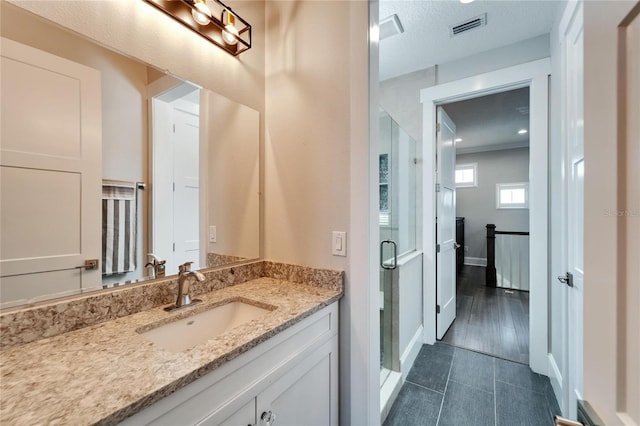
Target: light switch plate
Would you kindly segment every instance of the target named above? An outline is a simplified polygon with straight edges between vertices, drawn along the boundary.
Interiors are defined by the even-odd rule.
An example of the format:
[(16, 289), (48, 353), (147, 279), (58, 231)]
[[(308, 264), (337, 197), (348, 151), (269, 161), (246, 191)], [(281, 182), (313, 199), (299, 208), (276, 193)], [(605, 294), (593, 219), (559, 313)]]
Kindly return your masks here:
[(217, 241), (217, 230), (215, 225), (211, 225), (213, 226), (209, 226), (209, 242), (212, 243), (216, 243)]
[(347, 257), (346, 244), (346, 232), (337, 231), (333, 231), (332, 236), (332, 254), (336, 256), (340, 256)]

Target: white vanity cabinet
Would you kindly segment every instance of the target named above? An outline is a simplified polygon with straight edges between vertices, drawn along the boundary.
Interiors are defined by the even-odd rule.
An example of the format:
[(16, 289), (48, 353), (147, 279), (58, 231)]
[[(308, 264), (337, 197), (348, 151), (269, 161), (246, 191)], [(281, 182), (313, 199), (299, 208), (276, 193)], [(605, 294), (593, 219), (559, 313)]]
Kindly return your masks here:
[(335, 302), (230, 361), (220, 367), (124, 421), (122, 425), (231, 425), (236, 426), (259, 425), (263, 426), (272, 425), (338, 425), (338, 303)]

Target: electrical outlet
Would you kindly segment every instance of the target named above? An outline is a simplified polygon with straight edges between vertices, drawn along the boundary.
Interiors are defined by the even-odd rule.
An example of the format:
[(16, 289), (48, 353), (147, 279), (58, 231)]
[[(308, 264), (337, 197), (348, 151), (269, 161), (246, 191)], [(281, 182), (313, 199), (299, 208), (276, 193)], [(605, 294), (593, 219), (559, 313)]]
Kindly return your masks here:
[(213, 226), (209, 226), (209, 242), (212, 243), (216, 243), (217, 241), (217, 230), (216, 226), (212, 225)]

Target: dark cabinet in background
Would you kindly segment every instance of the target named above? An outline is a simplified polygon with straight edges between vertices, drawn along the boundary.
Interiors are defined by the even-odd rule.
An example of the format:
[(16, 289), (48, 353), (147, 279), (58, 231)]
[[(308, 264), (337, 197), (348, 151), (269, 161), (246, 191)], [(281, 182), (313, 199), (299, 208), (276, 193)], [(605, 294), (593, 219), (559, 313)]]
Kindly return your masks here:
[(460, 273), (464, 264), (465, 247), (464, 224), (465, 217), (456, 217), (456, 242), (460, 245), (456, 252), (456, 270), (458, 274)]

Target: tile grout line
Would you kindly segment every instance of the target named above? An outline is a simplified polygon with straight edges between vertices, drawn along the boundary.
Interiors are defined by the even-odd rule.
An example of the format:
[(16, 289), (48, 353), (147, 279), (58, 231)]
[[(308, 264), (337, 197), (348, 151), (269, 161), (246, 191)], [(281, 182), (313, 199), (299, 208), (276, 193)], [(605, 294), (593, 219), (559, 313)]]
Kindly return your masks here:
[(454, 348), (454, 350), (450, 367), (445, 385), (445, 387), (439, 411), (438, 416), (436, 423), (436, 426), (439, 424), (440, 419), (443, 407), (446, 394), (453, 365), (455, 361), (456, 354), (456, 350)]
[[(427, 387), (411, 381), (407, 379), (406, 381), (405, 379), (405, 383), (409, 383), (416, 386), (429, 391), (442, 395), (444, 395), (444, 392), (441, 392)], [(446, 387), (445, 388), (446, 390)]]

